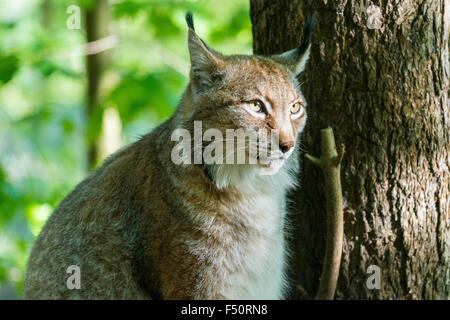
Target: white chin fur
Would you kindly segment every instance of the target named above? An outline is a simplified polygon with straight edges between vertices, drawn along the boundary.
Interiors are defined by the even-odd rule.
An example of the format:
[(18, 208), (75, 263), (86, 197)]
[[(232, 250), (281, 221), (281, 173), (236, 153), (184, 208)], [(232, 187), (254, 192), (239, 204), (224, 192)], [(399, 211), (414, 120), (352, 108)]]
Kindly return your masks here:
[(271, 190), (274, 188), (278, 190), (289, 189), (297, 185), (297, 180), (298, 162), (297, 157), (291, 157), (288, 159), (271, 161), (270, 165), (265, 166), (245, 164), (239, 165), (230, 165), (224, 164), (208, 165), (208, 170), (211, 177), (214, 181), (219, 190), (230, 186), (234, 186), (244, 193), (250, 193), (259, 192), (263, 189)]
[(259, 167), (258, 173), (261, 175), (273, 175), (277, 173), (283, 165), (285, 161), (283, 160), (285, 159), (276, 159), (278, 160), (273, 160), (266, 166), (259, 166), (258, 169)]

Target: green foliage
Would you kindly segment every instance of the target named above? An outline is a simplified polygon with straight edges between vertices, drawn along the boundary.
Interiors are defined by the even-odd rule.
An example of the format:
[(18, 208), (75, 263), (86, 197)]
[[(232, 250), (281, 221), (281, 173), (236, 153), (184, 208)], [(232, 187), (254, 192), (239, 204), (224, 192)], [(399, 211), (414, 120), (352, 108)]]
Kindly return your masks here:
[[(110, 60), (102, 79), (98, 109), (88, 120), (86, 112), (85, 30), (69, 30), (66, 25), (68, 5), (78, 5), (83, 9), (96, 3), (92, 0), (31, 0), (23, 1), (8, 0), (0, 2), (0, 299), (20, 297), (26, 263), (33, 242), (51, 213), (68, 192), (87, 175), (86, 148), (89, 139), (97, 139), (102, 129), (103, 117), (107, 108), (117, 109), (119, 115), (124, 143), (130, 143), (149, 131), (173, 113), (188, 81), (189, 62), (186, 38), (188, 34), (183, 15), (189, 10), (193, 12), (197, 32), (209, 45), (226, 54), (237, 53), (251, 53), (251, 28), (249, 16), (249, 4), (247, 0), (220, 1), (216, 0), (122, 0), (111, 2), (110, 28), (118, 38), (118, 45), (110, 51)], [(82, 29), (85, 22), (82, 11)]]
[[(144, 75), (140, 75), (133, 72), (125, 75), (120, 83), (111, 93), (108, 98), (110, 103), (118, 108), (122, 120), (127, 121), (132, 121), (139, 117), (141, 109), (153, 109), (160, 119), (165, 119), (171, 115), (178, 99), (178, 95), (174, 95), (172, 90), (177, 90), (184, 81), (180, 75), (170, 70), (166, 72), (158, 73), (152, 73)], [(152, 91), (147, 89), (152, 87)]]
[(19, 61), (16, 55), (10, 54), (5, 56), (0, 56), (0, 82), (6, 83), (10, 81), (18, 69), (19, 67)]

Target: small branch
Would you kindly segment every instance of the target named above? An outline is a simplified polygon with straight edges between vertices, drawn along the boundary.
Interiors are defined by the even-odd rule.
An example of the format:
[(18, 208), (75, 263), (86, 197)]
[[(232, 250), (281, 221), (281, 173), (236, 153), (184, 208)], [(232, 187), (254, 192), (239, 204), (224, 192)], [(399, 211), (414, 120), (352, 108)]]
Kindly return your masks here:
[(96, 54), (112, 49), (117, 46), (118, 42), (118, 37), (115, 35), (110, 35), (97, 40), (91, 41), (86, 44), (85, 50), (85, 54), (87, 55), (91, 55)]
[(319, 288), (316, 299), (323, 300), (332, 300), (334, 297), (339, 271), (342, 252), (343, 238), (343, 222), (342, 195), (340, 175), (340, 166), (345, 150), (344, 144), (339, 145), (339, 150), (336, 150), (335, 141), (332, 128), (321, 129), (321, 158), (316, 158), (306, 153), (305, 157), (314, 164), (320, 167), (324, 174), (327, 215), (327, 229), (326, 250), (325, 255)]
[(308, 293), (301, 285), (297, 285), (297, 289), (298, 289), (302, 298), (302, 299), (306, 300), (310, 300), (311, 299)]
[(316, 165), (320, 167), (321, 165), (320, 159), (313, 156), (309, 154), (305, 154), (305, 157), (311, 162)]
[(340, 164), (342, 161), (345, 151), (345, 145), (343, 144), (342, 143), (339, 147), (338, 151), (337, 149), (338, 155), (336, 159), (335, 164), (336, 165), (340, 165)]

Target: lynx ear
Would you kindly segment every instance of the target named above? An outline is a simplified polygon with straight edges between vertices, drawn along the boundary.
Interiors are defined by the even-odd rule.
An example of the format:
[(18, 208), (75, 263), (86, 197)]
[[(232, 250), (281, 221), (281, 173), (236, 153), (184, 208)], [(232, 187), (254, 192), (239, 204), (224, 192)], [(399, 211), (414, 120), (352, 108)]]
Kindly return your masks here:
[(194, 27), (192, 14), (189, 11), (186, 15), (186, 21), (189, 28), (188, 33), (188, 46), (190, 55), (191, 67), (191, 80), (196, 84), (200, 86), (210, 85), (218, 78), (217, 75), (218, 68), (221, 63), (221, 54), (209, 47), (196, 33)]
[(311, 18), (305, 23), (304, 28), (302, 41), (301, 45), (297, 48), (288, 51), (278, 55), (272, 56), (273, 59), (282, 63), (286, 65), (297, 75), (301, 73), (305, 68), (307, 60), (308, 61), (310, 54), (311, 40), (311, 36), (315, 21), (315, 14), (313, 14)]

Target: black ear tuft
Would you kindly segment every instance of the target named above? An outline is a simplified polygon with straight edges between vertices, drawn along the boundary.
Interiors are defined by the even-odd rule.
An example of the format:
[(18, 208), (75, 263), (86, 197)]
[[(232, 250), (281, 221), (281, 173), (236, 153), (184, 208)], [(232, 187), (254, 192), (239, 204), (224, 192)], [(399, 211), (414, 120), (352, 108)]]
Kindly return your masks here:
[(303, 56), (308, 49), (311, 42), (311, 35), (314, 27), (315, 21), (315, 13), (313, 13), (313, 14), (308, 20), (305, 24), (304, 27), (302, 41), (301, 45), (297, 48), (297, 55), (301, 57), (302, 56)]
[(304, 24), (303, 31), (302, 41), (300, 46), (294, 49), (285, 52), (280, 54), (271, 56), (271, 58), (287, 66), (297, 75), (301, 73), (305, 69), (306, 63), (308, 60), (310, 55), (311, 41), (311, 37), (315, 22), (315, 12), (308, 21)]
[(188, 27), (195, 31), (194, 25), (192, 12), (187, 12), (186, 15), (185, 20), (186, 18), (186, 24), (187, 22)]

